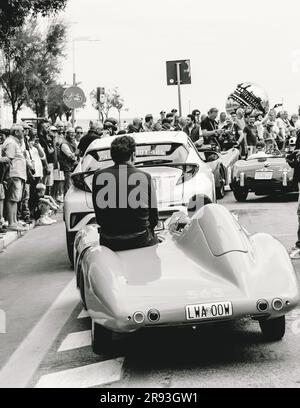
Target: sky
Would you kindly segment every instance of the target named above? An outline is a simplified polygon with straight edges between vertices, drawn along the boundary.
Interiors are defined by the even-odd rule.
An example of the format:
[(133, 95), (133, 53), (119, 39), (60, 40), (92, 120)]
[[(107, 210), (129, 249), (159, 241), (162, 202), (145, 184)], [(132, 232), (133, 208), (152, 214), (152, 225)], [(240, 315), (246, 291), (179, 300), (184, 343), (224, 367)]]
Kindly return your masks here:
[[(167, 86), (166, 73), (166, 60), (191, 59), (192, 84), (182, 86), (182, 97), (183, 115), (189, 114), (189, 109), (200, 109), (204, 114), (211, 106), (217, 106), (220, 110), (224, 109), (227, 97), (239, 82), (254, 82), (261, 86), (268, 93), (271, 105), (284, 101), (284, 106), (292, 113), (297, 111), (300, 104), (300, 26), (299, 22), (300, 4), (299, 0), (274, 1), (260, 0), (216, 0), (212, 1), (190, 0), (69, 0), (66, 11), (61, 15), (69, 25), (67, 53), (67, 58), (63, 61), (60, 81), (72, 83), (73, 61), (72, 42), (75, 38), (75, 69), (77, 78), (89, 101), (89, 93), (98, 86), (109, 88), (118, 86), (125, 100), (125, 105), (129, 110), (122, 115), (129, 117), (141, 117), (151, 113), (157, 116), (162, 109), (169, 111), (178, 105), (177, 86)], [(88, 103), (86, 108), (76, 111), (77, 118), (93, 118), (98, 114)], [(83, 37), (89, 37), (100, 41), (77, 41)]]

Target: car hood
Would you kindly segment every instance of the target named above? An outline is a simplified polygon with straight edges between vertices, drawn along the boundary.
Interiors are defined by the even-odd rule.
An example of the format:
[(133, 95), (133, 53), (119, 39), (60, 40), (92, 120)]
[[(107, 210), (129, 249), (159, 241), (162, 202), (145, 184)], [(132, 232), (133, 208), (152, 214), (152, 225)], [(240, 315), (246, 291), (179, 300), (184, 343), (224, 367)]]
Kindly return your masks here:
[(268, 158), (267, 160), (262, 162), (257, 159), (250, 160), (246, 161), (239, 161), (235, 164), (234, 169), (234, 176), (244, 171), (248, 175), (254, 174), (258, 170), (271, 170), (275, 172), (282, 172), (285, 168), (290, 172), (294, 171), (288, 164), (284, 158)]

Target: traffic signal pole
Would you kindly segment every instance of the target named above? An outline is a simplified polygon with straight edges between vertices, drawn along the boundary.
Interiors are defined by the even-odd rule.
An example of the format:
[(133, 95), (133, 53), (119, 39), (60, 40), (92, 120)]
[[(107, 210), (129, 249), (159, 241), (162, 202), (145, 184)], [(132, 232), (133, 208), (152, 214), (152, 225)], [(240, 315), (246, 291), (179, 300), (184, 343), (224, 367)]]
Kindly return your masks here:
[(180, 66), (181, 65), (180, 63), (176, 63), (177, 69), (177, 77), (178, 91), (178, 95), (179, 113), (180, 118), (182, 115), (182, 110), (181, 93), (181, 83)]

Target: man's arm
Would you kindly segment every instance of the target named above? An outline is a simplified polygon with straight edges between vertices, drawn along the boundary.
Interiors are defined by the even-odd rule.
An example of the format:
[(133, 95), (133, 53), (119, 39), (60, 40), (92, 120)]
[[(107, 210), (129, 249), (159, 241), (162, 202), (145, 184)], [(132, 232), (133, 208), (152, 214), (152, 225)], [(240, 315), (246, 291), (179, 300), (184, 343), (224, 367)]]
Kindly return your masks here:
[(149, 195), (148, 193), (149, 201), (149, 218), (150, 228), (154, 230), (157, 225), (159, 220), (158, 213), (158, 208), (156, 191), (151, 176), (149, 176)]

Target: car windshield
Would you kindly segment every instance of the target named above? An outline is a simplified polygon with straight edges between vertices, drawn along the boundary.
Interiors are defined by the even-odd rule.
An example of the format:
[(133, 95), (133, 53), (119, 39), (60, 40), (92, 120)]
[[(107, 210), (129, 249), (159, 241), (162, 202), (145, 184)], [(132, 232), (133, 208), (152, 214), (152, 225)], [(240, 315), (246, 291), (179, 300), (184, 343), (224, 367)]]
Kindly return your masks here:
[(272, 158), (280, 158), (284, 157), (284, 154), (278, 150), (279, 151), (273, 151), (269, 153), (261, 152), (256, 153), (248, 157), (247, 161), (254, 160), (262, 160)]
[[(136, 148), (136, 165), (145, 166), (152, 164), (167, 164), (186, 163), (189, 153), (189, 147), (186, 145), (175, 143), (163, 143), (159, 144), (139, 144)], [(113, 162), (110, 153), (110, 147), (105, 149), (97, 150), (93, 150), (87, 153), (83, 160), (82, 165), (83, 171), (91, 171), (99, 169), (104, 169), (113, 166)]]

